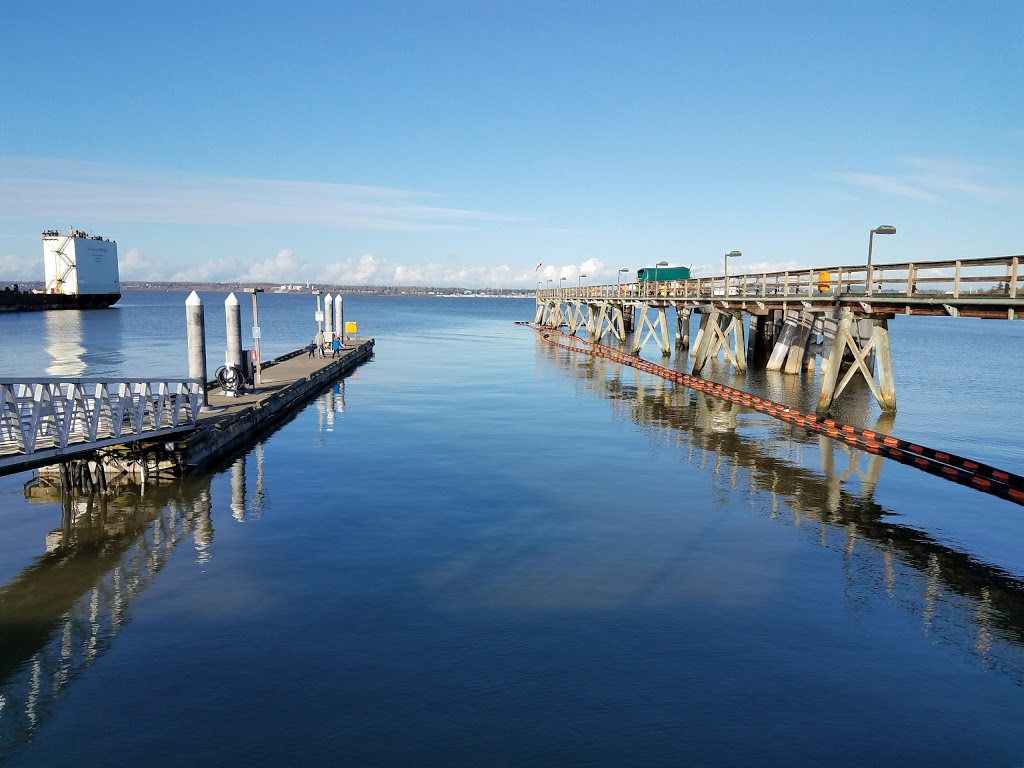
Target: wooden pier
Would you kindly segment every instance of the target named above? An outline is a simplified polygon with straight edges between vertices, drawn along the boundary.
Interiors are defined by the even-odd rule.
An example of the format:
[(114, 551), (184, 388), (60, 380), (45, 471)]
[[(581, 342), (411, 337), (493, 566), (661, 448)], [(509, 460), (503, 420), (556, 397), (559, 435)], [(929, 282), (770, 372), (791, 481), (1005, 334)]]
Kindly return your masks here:
[(763, 360), (769, 369), (794, 375), (813, 370), (820, 355), (820, 387), (817, 414), (825, 414), (854, 377), (861, 375), (884, 412), (896, 412), (896, 389), (889, 340), (888, 321), (898, 314), (943, 317), (1013, 320), (1024, 318), (1024, 272), (1020, 255), (999, 258), (856, 266), (832, 266), (805, 270), (538, 290), (535, 323), (550, 328), (567, 327), (570, 335), (585, 327), (594, 342), (610, 334), (623, 343), (632, 332), (631, 351), (635, 356), (650, 339), (655, 341), (663, 355), (670, 356), (673, 345), (666, 310), (675, 309), (675, 347), (690, 349), (689, 319), (694, 311), (700, 315), (700, 325), (692, 345), (693, 373), (698, 374), (710, 360), (722, 357), (738, 371), (745, 371), (749, 360)]

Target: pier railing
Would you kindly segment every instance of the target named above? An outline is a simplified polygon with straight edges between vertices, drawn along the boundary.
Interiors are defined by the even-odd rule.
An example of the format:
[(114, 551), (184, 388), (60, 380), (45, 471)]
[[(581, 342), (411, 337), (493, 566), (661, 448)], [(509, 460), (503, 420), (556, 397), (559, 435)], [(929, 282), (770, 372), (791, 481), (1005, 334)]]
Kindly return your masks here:
[(955, 301), (988, 297), (1013, 301), (1024, 298), (1024, 270), (1021, 266), (1024, 255), (994, 258), (873, 265), (870, 269), (865, 265), (824, 267), (809, 269), (698, 278), (540, 290), (537, 296), (550, 298), (681, 299), (701, 300), (733, 298), (770, 299), (827, 296), (835, 297), (938, 298)]
[(0, 472), (36, 466), (101, 447), (153, 438), (194, 428), (202, 405), (202, 381), (190, 379), (168, 380), (130, 379), (115, 381), (96, 379), (0, 379)]

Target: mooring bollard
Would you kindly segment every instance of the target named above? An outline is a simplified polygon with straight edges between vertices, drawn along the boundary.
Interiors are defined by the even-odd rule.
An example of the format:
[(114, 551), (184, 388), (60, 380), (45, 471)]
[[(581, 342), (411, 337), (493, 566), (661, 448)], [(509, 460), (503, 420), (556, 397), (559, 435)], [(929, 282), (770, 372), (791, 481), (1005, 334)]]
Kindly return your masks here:
[(189, 377), (201, 381), (202, 396), (201, 401), (203, 407), (208, 406), (207, 384), (207, 372), (205, 342), (205, 332), (204, 309), (200, 298), (194, 290), (186, 300), (186, 317), (189, 370)]

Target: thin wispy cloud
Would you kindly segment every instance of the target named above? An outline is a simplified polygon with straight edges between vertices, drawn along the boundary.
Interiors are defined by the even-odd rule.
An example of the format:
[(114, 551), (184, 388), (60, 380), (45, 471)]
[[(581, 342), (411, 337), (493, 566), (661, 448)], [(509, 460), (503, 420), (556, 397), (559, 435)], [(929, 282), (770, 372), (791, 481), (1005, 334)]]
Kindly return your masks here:
[(119, 168), (96, 163), (29, 158), (0, 158), (0, 217), (10, 219), (30, 218), (51, 219), (55, 211), (71, 219), (151, 223), (200, 224), (284, 224), (370, 230), (426, 230), (471, 228), (485, 222), (513, 220), (500, 215), (436, 204), (434, 195), (404, 189), (293, 180), (273, 180), (162, 173)]
[(831, 174), (832, 179), (851, 185), (861, 187), (890, 196), (901, 197), (928, 202), (937, 202), (939, 198), (926, 190), (903, 179), (892, 176), (851, 172)]
[(1024, 187), (1001, 184), (991, 180), (998, 174), (994, 169), (950, 159), (910, 157), (897, 160), (900, 171), (890, 174), (851, 172), (828, 173), (828, 178), (850, 186), (863, 188), (888, 196), (899, 197), (929, 203), (941, 203), (964, 199), (990, 204), (1015, 204), (1024, 200)]

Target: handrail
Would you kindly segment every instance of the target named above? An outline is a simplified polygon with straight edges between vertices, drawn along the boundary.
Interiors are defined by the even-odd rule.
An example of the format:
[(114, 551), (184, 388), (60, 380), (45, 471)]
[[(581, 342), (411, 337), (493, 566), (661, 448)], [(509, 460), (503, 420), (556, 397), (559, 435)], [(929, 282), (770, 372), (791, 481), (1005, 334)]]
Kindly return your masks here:
[(204, 383), (197, 379), (127, 379), (114, 381), (103, 379), (60, 379), (45, 378), (36, 380), (16, 379), (0, 379), (0, 470), (48, 459), (57, 460), (70, 454), (86, 452), (95, 448), (157, 437), (194, 428), (198, 419)]
[[(867, 265), (824, 267), (804, 270), (738, 274), (729, 276), (727, 285), (725, 276), (698, 277), (682, 280), (569, 287), (536, 291), (537, 297), (558, 298), (678, 299), (753, 298), (770, 299), (808, 297), (868, 297), (869, 275)], [(1005, 257), (885, 264), (873, 264), (871, 270), (872, 298), (948, 297), (958, 301), (968, 295), (972, 301), (980, 296), (1008, 299), (1013, 303), (1024, 295), (1024, 271), (1020, 267), (1023, 255)]]

